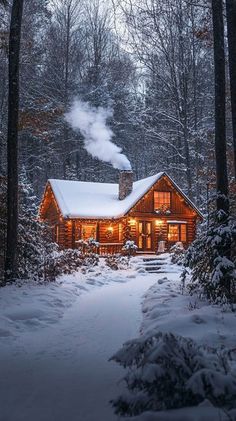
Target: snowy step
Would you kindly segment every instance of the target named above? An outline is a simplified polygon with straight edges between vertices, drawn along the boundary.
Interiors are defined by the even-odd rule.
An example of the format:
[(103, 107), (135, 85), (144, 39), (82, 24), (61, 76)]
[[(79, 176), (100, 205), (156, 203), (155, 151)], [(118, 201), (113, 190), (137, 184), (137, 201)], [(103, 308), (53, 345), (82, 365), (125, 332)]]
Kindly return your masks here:
[(147, 268), (142, 268), (138, 269), (138, 272), (155, 273), (168, 273), (168, 269), (161, 267), (151, 267)]
[(153, 264), (147, 265), (141, 265), (143, 264), (139, 265), (135, 268), (140, 269), (146, 269), (144, 270), (148, 269), (147, 270), (151, 268), (156, 268), (154, 269), (159, 268), (164, 265), (162, 265), (156, 264), (158, 265)]
[(144, 258), (143, 259), (142, 258), (143, 262), (147, 263), (154, 262), (160, 262), (162, 263), (167, 262), (167, 259), (155, 257), (156, 258)]
[(166, 262), (162, 261), (154, 260), (156, 261), (144, 262), (143, 263), (144, 266), (157, 265), (161, 265), (159, 266), (166, 264), (164, 263)]
[(164, 274), (169, 273), (168, 270), (164, 271), (165, 270), (151, 270), (153, 271), (148, 271), (148, 273), (154, 274), (152, 273), (160, 274)]

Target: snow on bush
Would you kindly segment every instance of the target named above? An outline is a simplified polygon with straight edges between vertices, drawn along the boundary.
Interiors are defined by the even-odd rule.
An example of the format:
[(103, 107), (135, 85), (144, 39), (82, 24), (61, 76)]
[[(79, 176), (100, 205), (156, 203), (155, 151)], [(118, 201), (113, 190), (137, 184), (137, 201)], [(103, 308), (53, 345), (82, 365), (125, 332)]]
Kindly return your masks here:
[(97, 254), (91, 252), (86, 254), (82, 253), (80, 250), (74, 249), (64, 249), (66, 250), (54, 251), (49, 255), (47, 255), (44, 267), (44, 276), (45, 280), (55, 280), (58, 275), (65, 274), (71, 274), (77, 270), (81, 267), (88, 267), (97, 265), (99, 258)]
[(106, 257), (105, 261), (106, 265), (112, 269), (113, 270), (127, 269), (129, 266), (129, 259), (127, 256), (123, 256), (119, 254), (113, 254), (115, 255), (110, 255)]
[(122, 248), (122, 251), (124, 255), (131, 256), (135, 255), (136, 252), (138, 248), (134, 241), (130, 240), (127, 240)]
[(218, 355), (215, 349), (210, 350), (198, 345), (191, 339), (184, 338), (170, 333), (159, 333), (146, 337), (142, 337), (128, 342), (111, 358), (129, 370), (125, 378), (128, 391), (112, 402), (116, 413), (127, 416), (138, 415), (146, 411), (158, 411), (197, 405), (207, 398), (215, 406), (229, 410), (235, 406), (236, 398), (236, 375), (231, 366), (231, 362), (227, 353)]
[(185, 254), (185, 250), (183, 246), (182, 242), (177, 242), (177, 243), (173, 245), (170, 249), (171, 258), (171, 262), (175, 264), (182, 265), (184, 260)]
[(90, 239), (84, 240), (82, 239), (77, 242), (78, 248), (80, 250), (84, 253), (87, 254), (96, 253), (97, 250), (99, 246), (99, 242), (98, 242), (92, 237), (88, 238)]
[[(184, 282), (188, 273), (190, 274), (190, 283), (189, 288), (191, 293), (196, 291), (200, 296), (203, 295), (215, 302), (223, 301), (225, 304), (225, 299), (229, 302), (236, 302), (236, 224), (235, 220), (229, 218), (225, 220), (220, 213), (215, 213), (211, 215), (209, 225), (203, 224), (202, 229), (196, 239), (187, 251), (184, 263), (185, 269), (182, 276)], [(187, 268), (191, 269), (190, 273)]]

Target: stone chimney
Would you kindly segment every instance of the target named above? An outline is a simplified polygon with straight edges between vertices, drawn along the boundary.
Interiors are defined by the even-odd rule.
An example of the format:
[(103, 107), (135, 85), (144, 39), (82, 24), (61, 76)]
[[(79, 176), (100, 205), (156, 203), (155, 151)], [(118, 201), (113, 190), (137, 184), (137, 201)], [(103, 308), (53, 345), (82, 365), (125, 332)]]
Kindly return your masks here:
[(124, 199), (132, 192), (133, 186), (133, 171), (131, 170), (121, 170), (119, 174), (119, 200), (123, 200)]

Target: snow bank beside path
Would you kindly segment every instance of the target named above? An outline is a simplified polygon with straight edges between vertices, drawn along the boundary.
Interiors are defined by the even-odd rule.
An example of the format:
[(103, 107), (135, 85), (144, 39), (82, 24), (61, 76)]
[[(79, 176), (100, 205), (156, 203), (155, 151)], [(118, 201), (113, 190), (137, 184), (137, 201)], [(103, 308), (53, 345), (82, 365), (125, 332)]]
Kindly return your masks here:
[[(166, 274), (158, 276), (157, 280), (144, 295), (142, 304), (143, 318), (141, 326), (141, 337), (129, 342), (116, 353), (117, 361), (129, 365), (128, 361), (132, 361), (132, 351), (135, 355), (134, 360), (139, 357), (135, 354), (135, 344), (141, 348), (140, 360), (138, 364), (133, 363), (127, 374), (128, 381), (135, 378), (144, 380), (146, 371), (153, 365), (153, 370), (158, 367), (158, 363), (154, 368), (153, 358), (149, 361), (144, 349), (145, 341), (161, 332), (164, 334), (170, 332), (181, 337), (190, 338), (198, 345), (206, 346), (209, 351), (214, 348), (218, 350), (217, 355), (226, 355), (229, 351), (232, 358), (227, 372), (233, 381), (236, 373), (236, 313), (217, 305), (210, 305), (207, 301), (201, 300), (195, 295), (191, 296), (183, 290), (180, 278), (180, 270), (174, 264), (168, 269), (169, 257), (165, 255), (165, 264)], [(211, 419), (215, 421), (236, 420), (236, 402), (230, 410), (219, 409), (206, 399), (197, 406), (163, 411), (149, 412), (144, 412), (140, 415), (121, 419), (132, 421), (207, 421)], [(130, 408), (138, 399), (138, 392), (144, 401), (147, 394), (147, 402), (152, 400), (151, 387), (148, 395), (145, 391), (145, 387), (137, 392), (129, 390), (122, 397), (122, 402), (126, 400), (130, 403)], [(213, 388), (217, 393), (217, 370), (213, 378)], [(228, 385), (223, 382), (220, 386), (226, 395)], [(155, 378), (155, 372), (149, 371), (150, 379)], [(155, 352), (151, 347), (150, 355)], [(140, 361), (144, 363), (142, 367)]]
[(149, 412), (143, 414), (143, 415), (130, 418), (125, 418), (126, 421), (210, 421), (208, 420), (215, 421), (234, 421), (236, 418), (236, 412), (234, 416), (232, 411), (229, 419), (229, 414), (227, 414), (223, 411), (217, 408), (214, 408), (208, 401), (198, 407), (194, 408), (183, 408), (175, 410), (165, 411), (161, 411), (157, 413)]
[(175, 334), (191, 338), (199, 344), (206, 345), (210, 347), (216, 346), (220, 348), (225, 347), (234, 349), (236, 346), (236, 313), (229, 310), (225, 311), (219, 305), (211, 305), (207, 302), (199, 299), (196, 295), (191, 296), (187, 293), (181, 291), (181, 282), (179, 276), (170, 273), (158, 280), (145, 294), (142, 307), (143, 313), (143, 320), (141, 330), (143, 334), (150, 334), (157, 331), (166, 332), (172, 332)]
[(100, 287), (108, 284), (112, 282), (118, 283), (125, 282), (131, 277), (135, 276), (135, 269), (131, 268), (126, 271), (119, 270), (115, 272), (105, 265), (104, 259), (100, 259), (99, 265), (94, 267), (84, 268), (73, 274), (60, 276), (56, 282), (41, 284), (36, 284), (32, 282), (27, 282), (15, 285), (8, 285), (0, 290), (0, 338), (14, 336), (19, 336), (24, 330), (31, 331), (49, 326), (59, 321), (63, 316), (65, 312), (76, 300), (81, 294), (88, 292), (95, 287)]

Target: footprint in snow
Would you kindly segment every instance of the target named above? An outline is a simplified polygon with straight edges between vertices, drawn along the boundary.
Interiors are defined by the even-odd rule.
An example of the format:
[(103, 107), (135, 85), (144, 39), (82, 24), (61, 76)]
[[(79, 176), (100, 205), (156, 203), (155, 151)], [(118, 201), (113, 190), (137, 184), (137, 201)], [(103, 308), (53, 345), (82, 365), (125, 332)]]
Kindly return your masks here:
[(192, 321), (193, 322), (197, 324), (205, 324), (206, 322), (205, 320), (198, 315), (192, 315), (191, 319)]
[(7, 337), (12, 336), (12, 333), (9, 331), (4, 329), (0, 329), (0, 337)]

